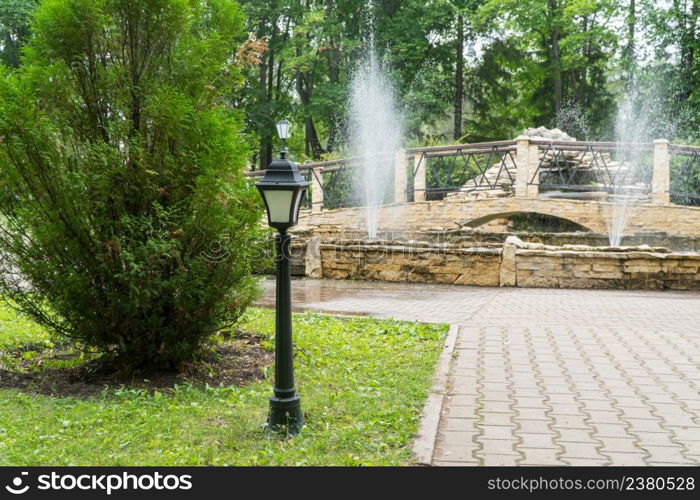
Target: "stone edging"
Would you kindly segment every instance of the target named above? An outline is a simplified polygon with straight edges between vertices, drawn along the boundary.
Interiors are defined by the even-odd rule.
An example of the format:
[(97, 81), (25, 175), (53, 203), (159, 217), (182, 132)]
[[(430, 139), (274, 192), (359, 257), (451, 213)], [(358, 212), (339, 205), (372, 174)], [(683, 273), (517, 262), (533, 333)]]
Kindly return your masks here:
[(415, 464), (431, 466), (434, 454), (441, 415), (448, 385), (448, 379), (459, 330), (458, 324), (451, 324), (441, 353), (438, 362), (432, 385), (429, 391), (428, 397), (424, 406), (419, 429), (413, 441), (412, 452)]

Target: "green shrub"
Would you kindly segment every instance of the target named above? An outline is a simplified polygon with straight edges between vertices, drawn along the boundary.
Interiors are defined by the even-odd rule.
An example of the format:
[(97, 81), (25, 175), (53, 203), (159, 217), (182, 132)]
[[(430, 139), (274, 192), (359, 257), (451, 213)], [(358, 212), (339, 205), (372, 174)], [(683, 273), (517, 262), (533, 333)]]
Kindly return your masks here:
[(38, 7), (20, 70), (0, 70), (0, 81), (0, 288), (26, 313), (55, 333), (114, 357), (125, 367), (171, 368), (192, 358), (207, 335), (236, 320), (259, 290), (251, 271), (256, 244), (260, 240), (258, 195), (242, 176), (247, 146), (241, 131), (241, 117), (226, 106), (225, 97), (242, 82), (234, 48), (242, 42), (243, 16), (237, 3), (227, 0), (46, 0)]

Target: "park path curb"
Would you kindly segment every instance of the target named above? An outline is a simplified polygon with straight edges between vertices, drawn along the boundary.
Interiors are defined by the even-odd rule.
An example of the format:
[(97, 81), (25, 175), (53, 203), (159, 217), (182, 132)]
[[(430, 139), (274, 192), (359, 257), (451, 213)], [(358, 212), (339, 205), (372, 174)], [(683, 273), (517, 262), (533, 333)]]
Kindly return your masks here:
[(434, 453), (442, 410), (448, 387), (448, 378), (459, 329), (458, 324), (451, 324), (448, 333), (443, 349), (438, 360), (437, 367), (429, 394), (423, 409), (419, 430), (413, 441), (412, 453), (415, 463), (421, 465), (431, 465)]

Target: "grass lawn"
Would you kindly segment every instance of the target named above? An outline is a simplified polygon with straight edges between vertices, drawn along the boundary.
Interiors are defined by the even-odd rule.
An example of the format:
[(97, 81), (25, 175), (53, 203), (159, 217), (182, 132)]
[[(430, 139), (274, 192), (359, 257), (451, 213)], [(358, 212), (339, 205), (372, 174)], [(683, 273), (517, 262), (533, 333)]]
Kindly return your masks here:
[[(297, 383), (307, 424), (300, 436), (287, 440), (270, 437), (262, 431), (273, 380), (259, 380), (244, 386), (211, 387), (185, 384), (158, 391), (128, 388), (105, 388), (99, 395), (84, 397), (51, 397), (26, 389), (0, 388), (0, 465), (397, 465), (410, 463), (410, 443), (415, 431), (448, 326), (362, 318), (341, 318), (315, 314), (299, 314), (294, 317)], [(48, 336), (37, 326), (3, 306), (0, 310), (0, 352), (0, 369), (14, 370), (8, 350), (51, 343)], [(275, 319), (271, 310), (250, 309), (240, 328), (264, 334), (263, 346), (271, 350)], [(265, 369), (271, 378), (272, 368)], [(25, 357), (38, 355), (24, 352)]]

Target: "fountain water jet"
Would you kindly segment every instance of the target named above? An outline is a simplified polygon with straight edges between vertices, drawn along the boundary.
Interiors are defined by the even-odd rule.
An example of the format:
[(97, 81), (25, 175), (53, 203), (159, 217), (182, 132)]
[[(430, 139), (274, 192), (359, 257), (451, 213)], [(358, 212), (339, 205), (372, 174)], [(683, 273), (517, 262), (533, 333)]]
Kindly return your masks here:
[(641, 148), (635, 147), (634, 143), (651, 143), (655, 138), (673, 134), (670, 125), (660, 121), (660, 100), (654, 95), (642, 98), (633, 84), (623, 100), (618, 106), (615, 127), (615, 141), (624, 144), (618, 158), (622, 165), (615, 175), (613, 182), (613, 200), (612, 212), (608, 226), (609, 240), (611, 246), (620, 246), (627, 224), (635, 206), (646, 193), (639, 187), (645, 153)]
[(400, 147), (402, 134), (401, 116), (396, 103), (394, 87), (378, 57), (371, 41), (369, 47), (353, 75), (350, 88), (349, 111), (347, 119), (352, 157), (358, 157), (360, 164), (360, 173), (355, 178), (355, 190), (365, 209), (365, 220), (368, 237), (376, 240), (378, 226), (378, 207), (384, 203), (392, 201), (393, 165), (395, 151)]

